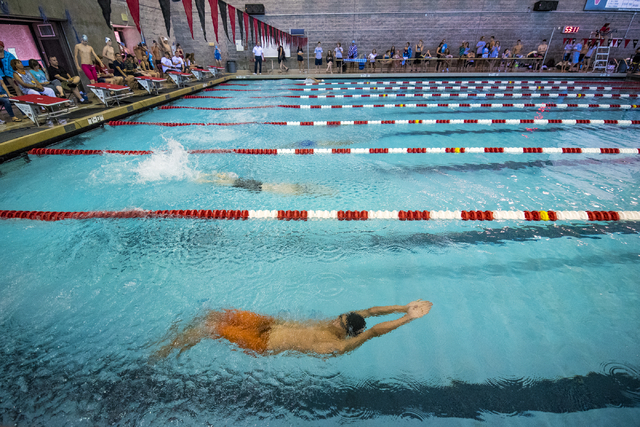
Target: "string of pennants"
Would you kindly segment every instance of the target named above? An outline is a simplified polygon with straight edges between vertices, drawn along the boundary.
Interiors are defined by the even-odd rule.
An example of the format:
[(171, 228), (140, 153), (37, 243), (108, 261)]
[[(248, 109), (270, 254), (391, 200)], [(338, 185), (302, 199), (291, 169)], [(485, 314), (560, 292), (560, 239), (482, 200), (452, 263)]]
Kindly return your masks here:
[[(216, 42), (219, 42), (219, 24), (221, 23), (228, 40), (235, 43), (236, 36), (247, 44), (250, 40), (254, 42), (261, 41), (262, 44), (269, 44), (307, 46), (308, 41), (306, 37), (293, 36), (261, 21), (248, 14), (244, 11), (236, 8), (222, 0), (182, 0), (192, 38), (194, 38), (193, 27), (193, 3), (194, 1), (205, 40), (207, 41), (205, 27), (205, 1), (208, 1), (211, 11), (211, 17), (215, 34)], [(142, 33), (140, 25), (140, 9), (139, 0), (126, 0), (132, 18), (138, 30)], [(171, 0), (158, 0), (165, 23), (168, 37), (170, 34), (170, 6)], [(110, 0), (98, 0), (108, 25), (110, 26), (110, 20), (106, 18), (111, 15)], [(231, 38), (228, 32), (230, 26)]]
[[(606, 46), (615, 48), (620, 47), (628, 48), (627, 47), (631, 41), (634, 49), (635, 49), (638, 44), (639, 39), (632, 39), (614, 38), (608, 39), (605, 44), (605, 39), (596, 38), (592, 39), (587, 38), (583, 38), (582, 41), (583, 45), (588, 42), (590, 45), (595, 44), (599, 44), (599, 46)], [(575, 44), (577, 38), (563, 38), (563, 45), (565, 45), (569, 42)]]

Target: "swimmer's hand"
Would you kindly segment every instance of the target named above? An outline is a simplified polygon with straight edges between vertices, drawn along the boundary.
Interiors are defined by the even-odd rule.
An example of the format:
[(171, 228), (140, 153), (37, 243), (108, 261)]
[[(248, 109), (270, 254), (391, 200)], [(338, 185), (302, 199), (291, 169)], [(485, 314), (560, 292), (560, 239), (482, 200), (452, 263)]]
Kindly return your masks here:
[(428, 301), (417, 300), (410, 303), (406, 306), (407, 310), (406, 312), (406, 316), (413, 320), (422, 317), (427, 314), (430, 310), (433, 304)]

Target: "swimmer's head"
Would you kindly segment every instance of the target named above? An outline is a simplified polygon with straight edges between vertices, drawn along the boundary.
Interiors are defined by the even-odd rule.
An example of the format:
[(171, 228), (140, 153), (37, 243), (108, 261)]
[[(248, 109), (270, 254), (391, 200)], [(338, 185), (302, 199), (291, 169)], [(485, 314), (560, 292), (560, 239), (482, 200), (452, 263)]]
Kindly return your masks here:
[(350, 313), (343, 314), (339, 316), (340, 325), (346, 332), (347, 336), (354, 337), (358, 335), (364, 331), (366, 327), (366, 322), (364, 318), (360, 315), (354, 312), (348, 312)]
[(83, 44), (87, 44), (88, 43), (88, 39), (87, 35), (82, 35), (81, 40)]
[(107, 44), (112, 41), (111, 40), (109, 37), (105, 37), (105, 44)]

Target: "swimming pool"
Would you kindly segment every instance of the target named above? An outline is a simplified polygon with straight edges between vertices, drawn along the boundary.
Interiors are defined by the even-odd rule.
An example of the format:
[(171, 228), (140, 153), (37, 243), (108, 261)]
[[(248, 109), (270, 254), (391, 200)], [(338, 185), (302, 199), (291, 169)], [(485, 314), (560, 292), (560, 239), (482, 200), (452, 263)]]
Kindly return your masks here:
[[(3, 242), (0, 322), (3, 332), (0, 399), (3, 425), (110, 425), (327, 424), (365, 422), (376, 425), (417, 423), (426, 419), (437, 425), (472, 425), (483, 419), (490, 425), (633, 425), (638, 418), (640, 312), (636, 284), (640, 271), (638, 221), (467, 221), (455, 220), (403, 221), (262, 220), (230, 221), (184, 218), (106, 218), (49, 222), (12, 219), (0, 221)], [(638, 211), (639, 154), (485, 153), (356, 154), (360, 148), (451, 147), (637, 148), (637, 126), (540, 124), (527, 125), (462, 123), (313, 126), (267, 125), (263, 122), (528, 119), (638, 120), (635, 109), (566, 107), (408, 107), (297, 109), (273, 105), (353, 105), (399, 103), (398, 98), (283, 98), (300, 94), (293, 80), (240, 82), (219, 88), (260, 90), (200, 92), (199, 96), (229, 96), (225, 99), (191, 98), (170, 105), (209, 108), (268, 107), (236, 110), (155, 109), (127, 119), (140, 122), (255, 123), (232, 126), (107, 126), (67, 140), (55, 148), (98, 150), (153, 150), (154, 155), (31, 156), (0, 165), (0, 209), (52, 211), (188, 210), (192, 209), (409, 211)], [(149, 359), (167, 332), (185, 325), (204, 310), (234, 307), (295, 319), (334, 317), (343, 312), (380, 305), (405, 304), (420, 297), (435, 303), (430, 314), (340, 357), (321, 358), (290, 354), (254, 358), (225, 341), (206, 340), (179, 356), (156, 363)], [(289, 155), (189, 154), (188, 149), (353, 149), (350, 155)], [(294, 187), (293, 194), (206, 183), (213, 173), (235, 174), (243, 179)], [(636, 105), (635, 99), (588, 97), (573, 103)], [(428, 93), (499, 93), (491, 90), (442, 91)], [(415, 98), (410, 103), (458, 102)], [(636, 94), (625, 88), (607, 94)], [(374, 94), (365, 89), (348, 94)], [(488, 103), (517, 101), (489, 99)]]

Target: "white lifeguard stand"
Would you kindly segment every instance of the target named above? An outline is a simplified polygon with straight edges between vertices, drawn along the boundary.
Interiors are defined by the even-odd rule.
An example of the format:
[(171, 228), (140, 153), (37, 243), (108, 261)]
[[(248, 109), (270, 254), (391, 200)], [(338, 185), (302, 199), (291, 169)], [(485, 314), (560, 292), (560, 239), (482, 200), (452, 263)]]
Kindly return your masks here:
[(593, 67), (593, 72), (596, 72), (596, 70), (602, 70), (605, 74), (607, 71), (608, 63), (610, 51), (610, 46), (598, 46), (595, 53), (595, 59)]

